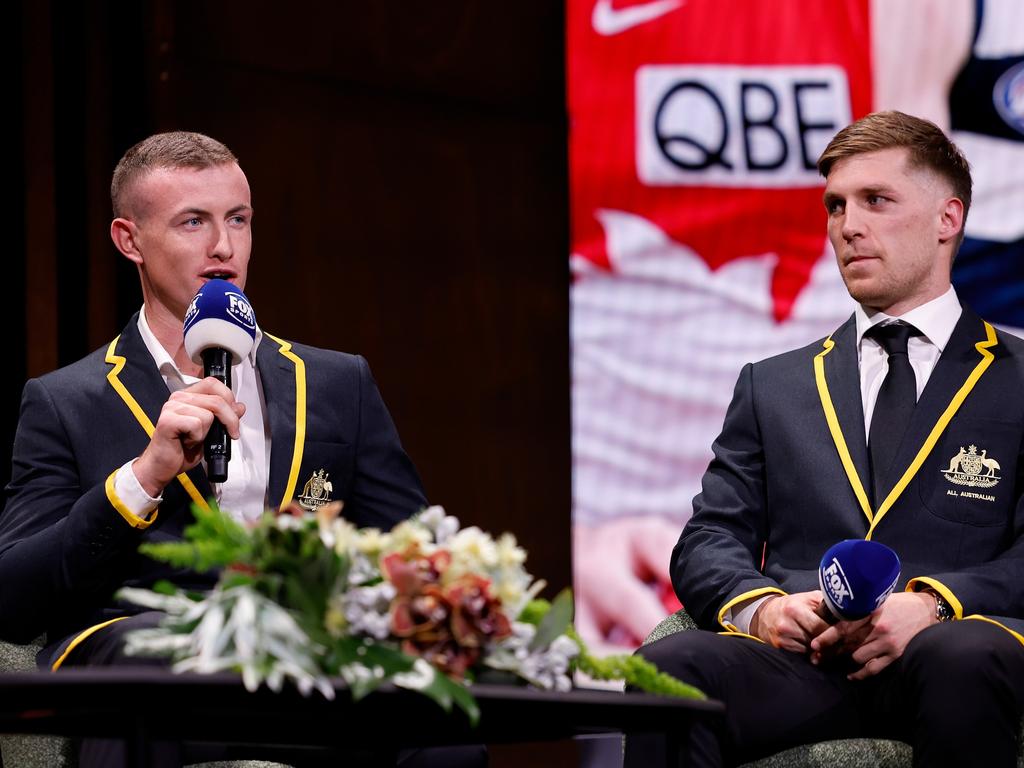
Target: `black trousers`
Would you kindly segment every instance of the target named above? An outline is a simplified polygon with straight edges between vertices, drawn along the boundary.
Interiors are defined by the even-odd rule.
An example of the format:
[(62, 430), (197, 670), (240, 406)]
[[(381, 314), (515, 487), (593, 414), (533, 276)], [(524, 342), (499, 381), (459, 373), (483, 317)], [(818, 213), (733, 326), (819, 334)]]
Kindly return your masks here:
[[(322, 766), (398, 766), (402, 768), (487, 768), (487, 750), (481, 745), (411, 749), (341, 754), (329, 749), (297, 749), (231, 746), (170, 742), (154, 742), (148, 754), (140, 759), (147, 768), (179, 768), (184, 765), (217, 761), (251, 759), (275, 761), (300, 768), (318, 768)], [(132, 630), (155, 627), (163, 616), (161, 612), (151, 611), (112, 624), (89, 637), (70, 653), (62, 666), (142, 666), (168, 668), (168, 659), (127, 656), (124, 652), (125, 635)], [(79, 743), (79, 768), (122, 768), (129, 764), (128, 742), (116, 739), (84, 739)]]
[[(903, 740), (914, 747), (914, 766), (978, 766), (1015, 768), (1024, 708), (1024, 646), (1013, 635), (988, 622), (969, 620), (935, 625), (922, 631), (908, 645), (903, 656), (877, 675), (861, 682), (845, 679), (851, 667), (840, 661), (813, 667), (803, 655), (783, 651), (749, 639), (699, 631), (683, 632), (663, 639), (637, 651), (661, 669), (701, 688), (710, 696), (726, 702), (726, 717), (714, 724), (694, 726), (689, 747), (682, 760), (687, 766), (716, 766), (742, 763), (802, 744), (845, 738), (873, 737)], [(626, 768), (667, 763), (653, 742), (629, 736), (626, 749)]]

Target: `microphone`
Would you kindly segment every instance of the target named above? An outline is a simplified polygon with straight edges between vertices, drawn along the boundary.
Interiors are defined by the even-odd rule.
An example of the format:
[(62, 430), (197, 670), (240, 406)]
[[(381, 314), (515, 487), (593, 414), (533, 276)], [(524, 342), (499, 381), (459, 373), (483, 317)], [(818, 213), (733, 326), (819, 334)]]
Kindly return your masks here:
[[(203, 286), (192, 300), (184, 318), (184, 343), (187, 354), (197, 364), (202, 363), (205, 377), (212, 376), (231, 388), (231, 366), (238, 363), (250, 353), (255, 342), (256, 323), (254, 311), (247, 298), (238, 287), (225, 280), (211, 279)], [(226, 481), (231, 453), (231, 441), (222, 423), (215, 419), (204, 441), (204, 453), (209, 481), (218, 483)]]
[(864, 618), (878, 608), (893, 591), (899, 578), (901, 568), (899, 558), (893, 550), (885, 545), (871, 540), (849, 539), (835, 544), (824, 554), (819, 567), (819, 584), (824, 597), (816, 612), (830, 625), (840, 620), (852, 621)]

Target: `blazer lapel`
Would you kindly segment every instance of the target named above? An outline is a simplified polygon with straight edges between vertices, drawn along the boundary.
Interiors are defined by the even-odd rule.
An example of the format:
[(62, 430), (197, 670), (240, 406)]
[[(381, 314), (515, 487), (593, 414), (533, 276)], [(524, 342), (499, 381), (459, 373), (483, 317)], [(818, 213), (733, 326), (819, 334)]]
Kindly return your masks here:
[[(108, 381), (139, 423), (140, 445), (144, 448), (148, 440), (146, 425), (132, 407), (132, 403), (137, 404), (142, 416), (149, 422), (149, 426), (155, 425), (165, 402), (169, 396), (169, 391), (138, 329), (138, 313), (135, 313), (123, 331), (112, 351), (107, 356), (108, 369), (107, 374)], [(214, 494), (201, 464), (186, 473), (204, 500)]]
[(962, 314), (947, 344), (939, 358), (918, 401), (903, 439), (892, 464), (885, 475), (885, 488), (890, 488), (896, 483), (911, 463), (955, 395), (981, 360), (975, 345), (987, 337), (983, 322), (970, 308), (963, 307)]
[(860, 381), (855, 319), (852, 317), (830, 337), (836, 345), (824, 359), (825, 378), (846, 444), (858, 476), (869, 499), (871, 498), (871, 484)]
[[(151, 424), (155, 424), (159, 417), (162, 407), (169, 395), (168, 389), (140, 335), (137, 324), (138, 313), (136, 313), (121, 334), (115, 348), (113, 358), (108, 353), (107, 362), (110, 363), (120, 357), (124, 359), (123, 365), (115, 375), (131, 397), (140, 407)], [(117, 365), (115, 361), (113, 370), (108, 368), (108, 382)], [(145, 425), (140, 422), (140, 431), (145, 435)]]
[[(257, 351), (257, 366), (263, 390), (271, 438), (271, 448), (268, 487), (268, 502), (271, 507), (277, 507), (285, 501), (285, 493), (288, 488), (296, 451), (302, 448), (296, 444), (297, 363), (284, 353), (290, 351), (290, 345), (266, 334)], [(289, 492), (289, 497), (294, 494), (294, 485)]]

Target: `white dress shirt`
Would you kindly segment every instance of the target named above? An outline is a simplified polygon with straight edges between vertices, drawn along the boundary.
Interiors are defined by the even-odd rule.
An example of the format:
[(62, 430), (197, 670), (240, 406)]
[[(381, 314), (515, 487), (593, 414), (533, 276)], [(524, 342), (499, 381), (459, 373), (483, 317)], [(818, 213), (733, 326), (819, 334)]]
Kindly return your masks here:
[(855, 308), (862, 401), (865, 423), (865, 432), (867, 436), (877, 396), (888, 369), (888, 356), (881, 344), (875, 339), (865, 337), (865, 333), (874, 326), (900, 320), (913, 326), (923, 335), (908, 339), (908, 357), (916, 378), (916, 396), (919, 398), (963, 311), (954, 290), (951, 286), (943, 295), (911, 310), (897, 318), (878, 311), (870, 315), (859, 305)]
[[(916, 378), (916, 395), (918, 400), (941, 354), (949, 340), (962, 312), (961, 306), (952, 285), (943, 295), (911, 310), (897, 318), (881, 312), (870, 313), (858, 304), (855, 310), (861, 395), (864, 415), (865, 436), (869, 431), (870, 423), (878, 393), (888, 369), (888, 355), (877, 340), (865, 336), (866, 332), (875, 325), (901, 320), (915, 327), (922, 335), (910, 338), (908, 342), (908, 357)], [(749, 633), (751, 621), (759, 605), (772, 595), (770, 595), (753, 599), (733, 607), (724, 618), (742, 632)]]
[[(261, 515), (268, 505), (266, 499), (270, 450), (270, 433), (262, 387), (255, 365), (257, 349), (262, 339), (262, 333), (257, 327), (255, 343), (250, 354), (232, 369), (232, 391), (237, 401), (246, 404), (246, 411), (240, 421), (240, 438), (232, 442), (232, 453), (228, 466), (228, 480), (223, 483), (210, 483), (218, 504), (240, 522), (253, 521)], [(145, 344), (170, 392), (178, 391), (198, 382), (198, 378), (182, 373), (149, 327), (143, 307), (139, 314), (138, 329)], [(114, 491), (130, 511), (145, 519), (162, 502), (162, 497), (153, 498), (145, 492), (131, 468), (136, 459), (132, 459), (120, 468), (115, 476)]]

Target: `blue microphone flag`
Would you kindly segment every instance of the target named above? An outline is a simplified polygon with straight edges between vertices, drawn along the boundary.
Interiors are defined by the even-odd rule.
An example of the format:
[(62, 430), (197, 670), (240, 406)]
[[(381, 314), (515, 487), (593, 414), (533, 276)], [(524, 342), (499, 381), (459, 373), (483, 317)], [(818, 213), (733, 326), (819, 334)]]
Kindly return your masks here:
[(232, 353), (232, 364), (236, 364), (249, 354), (255, 341), (256, 327), (255, 313), (245, 294), (236, 286), (225, 280), (211, 279), (199, 290), (187, 310), (184, 321), (184, 339), (186, 350), (193, 362), (202, 363), (202, 350), (214, 347), (225, 349)]
[(838, 619), (850, 621), (864, 618), (877, 609), (892, 592), (899, 578), (901, 568), (899, 558), (893, 550), (885, 545), (871, 540), (849, 539), (833, 545), (822, 558), (819, 569), (819, 582), (825, 604)]

